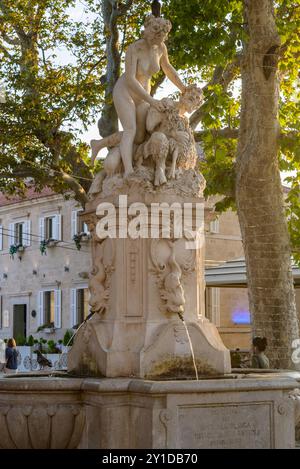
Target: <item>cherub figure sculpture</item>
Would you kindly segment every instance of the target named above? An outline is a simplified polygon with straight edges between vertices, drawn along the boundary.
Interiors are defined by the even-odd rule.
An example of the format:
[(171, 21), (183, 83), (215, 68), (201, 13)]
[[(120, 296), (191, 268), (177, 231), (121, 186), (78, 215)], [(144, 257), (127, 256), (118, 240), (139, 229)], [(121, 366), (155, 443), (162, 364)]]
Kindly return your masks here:
[(168, 179), (174, 179), (176, 174), (176, 167), (180, 169), (190, 169), (195, 167), (197, 155), (194, 138), (185, 113), (191, 113), (201, 105), (203, 98), (202, 90), (194, 85), (187, 87), (177, 102), (167, 98), (161, 100), (165, 105), (165, 111), (159, 111), (153, 107), (149, 109), (146, 122), (146, 128), (150, 136), (149, 140), (144, 144), (142, 151), (140, 149), (137, 153), (139, 160), (138, 164), (141, 164), (141, 159), (151, 156), (155, 163), (155, 174), (154, 185), (160, 185), (166, 182), (165, 170), (168, 157), (170, 155), (171, 163), (168, 173)]
[[(202, 90), (194, 85), (189, 85), (185, 90), (177, 102), (167, 98), (163, 98), (164, 110), (159, 112), (156, 107), (150, 106), (147, 113), (146, 120), (146, 128), (147, 132), (145, 141), (139, 145), (135, 145), (134, 159), (137, 167), (141, 167), (146, 159), (152, 160), (155, 167), (154, 185), (158, 186), (167, 182), (166, 171), (166, 166), (169, 162), (168, 178), (173, 179), (176, 175), (176, 167), (180, 170), (194, 168), (196, 163), (197, 155), (194, 138), (185, 113), (191, 113), (201, 105), (203, 98)], [(105, 176), (112, 176), (115, 174), (122, 173), (123, 167), (119, 145), (120, 139), (117, 133), (113, 135), (101, 140), (102, 145), (112, 147), (109, 152), (104, 162), (104, 172), (95, 180), (96, 192), (99, 191), (98, 187), (102, 182)]]

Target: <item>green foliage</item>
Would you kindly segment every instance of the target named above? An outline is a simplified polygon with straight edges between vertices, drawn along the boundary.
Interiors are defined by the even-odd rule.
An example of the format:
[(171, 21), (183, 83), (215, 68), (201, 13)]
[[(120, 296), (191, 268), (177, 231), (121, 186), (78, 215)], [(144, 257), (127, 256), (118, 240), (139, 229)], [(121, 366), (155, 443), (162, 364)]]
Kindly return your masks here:
[(76, 234), (73, 236), (73, 240), (75, 243), (76, 247), (78, 251), (81, 250), (81, 242), (82, 236), (80, 234)]
[(15, 340), (16, 340), (17, 347), (18, 346), (22, 346), (26, 345), (26, 340), (25, 336), (19, 335), (21, 336), (17, 336)]
[(42, 325), (38, 327), (37, 332), (40, 332), (44, 330), (45, 329), (54, 328), (54, 322), (49, 322), (51, 323), (47, 323)]
[[(23, 192), (25, 187), (24, 178), (31, 177), (39, 191), (46, 185), (67, 196), (71, 183), (62, 175), (62, 171), (73, 176), (84, 193), (88, 189), (93, 175), (89, 162), (89, 148), (80, 138), (81, 132), (97, 120), (103, 108), (106, 85), (107, 45), (110, 40), (109, 32), (104, 26), (102, 7), (109, 0), (84, 0), (84, 11), (79, 20), (73, 18), (75, 0), (6, 0), (4, 9), (0, 6), (0, 80), (6, 88), (6, 102), (0, 105), (0, 189), (8, 193)], [(174, 67), (179, 70), (187, 82), (194, 81), (204, 86), (205, 101), (201, 111), (201, 129), (204, 133), (202, 141), (205, 157), (200, 166), (207, 181), (206, 195), (223, 194), (224, 198), (216, 207), (220, 211), (235, 207), (235, 166), (236, 140), (222, 137), (217, 132), (223, 128), (235, 129), (239, 128), (240, 106), (240, 82), (238, 72), (227, 78), (231, 63), (238, 60), (246, 35), (242, 0), (164, 0), (163, 15), (171, 20), (173, 26), (168, 41), (170, 60)], [(282, 43), (279, 65), (280, 89), (280, 107), (279, 118), (281, 130), (287, 137), (281, 139), (279, 162), (282, 170), (292, 172), (289, 183), (293, 186), (288, 198), (289, 226), (296, 259), (300, 248), (299, 196), (300, 172), (299, 127), (300, 123), (298, 62), (300, 51), (300, 13), (297, 1), (279, 0), (275, 4), (275, 16)], [(127, 45), (139, 37), (145, 15), (150, 12), (150, 2), (142, 0), (133, 3), (125, 15), (117, 17), (117, 25), (120, 35), (121, 69)], [(94, 171), (102, 167), (100, 161)], [(45, 253), (45, 246), (41, 246), (41, 252)], [(116, 2), (118, 7), (125, 2)]]
[(69, 345), (70, 347), (73, 343), (73, 339), (71, 342), (71, 340), (74, 333), (71, 330), (67, 330), (64, 335), (63, 340), (63, 345), (65, 346)]
[(59, 353), (61, 352), (59, 348), (57, 348), (56, 343), (55, 341), (51, 340), (50, 339), (47, 343), (48, 347), (48, 353)]
[(10, 245), (9, 250), (9, 252), (11, 259), (14, 259), (15, 254), (22, 248), (23, 248), (22, 244), (12, 244), (14, 245)]
[[(240, 113), (240, 82), (238, 73), (228, 87), (224, 86), (224, 80), (218, 80), (218, 74), (227, 69), (231, 61), (241, 53), (246, 33), (242, 12), (242, 1), (217, 1), (209, 0), (202, 2), (195, 0), (169, 0), (164, 3), (164, 11), (173, 24), (168, 47), (172, 63), (178, 68), (182, 69), (186, 77), (193, 75), (193, 80), (209, 85), (204, 87), (205, 101), (202, 107), (201, 118), (201, 130), (205, 131), (201, 142), (205, 156), (205, 161), (201, 161), (200, 167), (207, 181), (205, 195), (223, 195), (224, 199), (217, 203), (216, 210), (221, 211), (235, 207), (235, 168), (236, 140), (221, 138), (217, 131), (224, 128), (238, 129)], [(291, 175), (288, 181), (292, 188), (287, 200), (288, 206), (289, 226), (295, 259), (300, 262), (300, 190), (300, 147), (299, 143), (300, 117), (299, 95), (300, 13), (298, 2), (291, 0), (280, 0), (275, 3), (275, 16), (282, 44), (279, 63), (280, 93), (280, 103), (279, 120), (282, 133), (287, 136), (280, 141), (279, 163), (282, 171), (289, 171)]]
[[(47, 185), (62, 193), (68, 188), (61, 175), (61, 170), (79, 177), (83, 187), (88, 189), (91, 172), (88, 166), (88, 146), (79, 140), (78, 135), (94, 121), (101, 108), (103, 87), (100, 80), (105, 63), (104, 43), (98, 33), (99, 25), (87, 14), (82, 21), (73, 21), (71, 7), (75, 6), (74, 0), (25, 0), (19, 1), (5, 0), (5, 8), (0, 8), (0, 80), (6, 89), (6, 102), (0, 105), (0, 143), (1, 147), (0, 188), (11, 193), (24, 190), (24, 177), (33, 177), (38, 190)], [(57, 50), (63, 51), (65, 59), (57, 57)], [(87, 9), (92, 2), (87, 0)]]
[(31, 335), (26, 339), (26, 344), (27, 346), (31, 346), (32, 347), (34, 345), (35, 341), (34, 337)]
[(41, 255), (46, 255), (47, 253), (47, 240), (42, 240), (40, 243), (39, 249), (40, 248)]

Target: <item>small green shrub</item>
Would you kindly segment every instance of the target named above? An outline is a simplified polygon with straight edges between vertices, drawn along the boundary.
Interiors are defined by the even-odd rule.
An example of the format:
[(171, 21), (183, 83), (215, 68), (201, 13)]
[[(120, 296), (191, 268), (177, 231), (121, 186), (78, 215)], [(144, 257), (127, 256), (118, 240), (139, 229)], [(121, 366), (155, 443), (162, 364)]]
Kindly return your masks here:
[(25, 337), (20, 335), (21, 336), (17, 336), (16, 339), (16, 345), (18, 346), (22, 346), (26, 345), (26, 339)]
[(34, 337), (31, 334), (26, 340), (26, 345), (32, 347), (34, 345), (35, 341)]
[(48, 353), (61, 353), (61, 351), (57, 346), (55, 341), (53, 340), (49, 340), (47, 344), (48, 346)]
[(70, 347), (73, 343), (73, 338), (71, 341), (72, 335), (73, 337), (73, 332), (71, 330), (67, 330), (65, 333), (63, 340), (63, 345), (65, 346), (69, 345)]

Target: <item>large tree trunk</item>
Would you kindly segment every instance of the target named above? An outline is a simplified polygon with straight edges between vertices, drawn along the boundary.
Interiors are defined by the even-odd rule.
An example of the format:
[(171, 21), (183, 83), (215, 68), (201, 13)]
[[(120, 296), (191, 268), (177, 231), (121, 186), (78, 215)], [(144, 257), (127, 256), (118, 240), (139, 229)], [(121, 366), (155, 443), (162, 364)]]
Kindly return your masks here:
[(247, 270), (249, 302), (254, 328), (254, 334), (266, 336), (269, 344), (268, 351), (272, 366), (278, 368), (292, 368), (292, 341), (298, 337), (298, 326), (291, 266), (291, 256), (289, 238), (284, 211), (283, 195), (279, 170), (277, 149), (279, 129), (278, 118), (278, 107), (279, 89), (277, 75), (277, 54), (280, 42), (275, 23), (272, 0), (244, 0), (245, 23), (247, 27), (248, 37), (242, 62), (242, 107), (237, 162), (237, 181), (236, 192), (238, 211), (244, 246)]

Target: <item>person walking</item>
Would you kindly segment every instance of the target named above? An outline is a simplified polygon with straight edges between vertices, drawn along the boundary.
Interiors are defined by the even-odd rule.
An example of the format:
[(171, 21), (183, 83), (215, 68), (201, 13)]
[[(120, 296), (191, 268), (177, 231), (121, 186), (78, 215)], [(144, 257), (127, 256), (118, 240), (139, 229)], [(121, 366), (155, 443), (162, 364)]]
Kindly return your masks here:
[(8, 374), (13, 374), (17, 373), (18, 369), (18, 360), (19, 352), (16, 347), (16, 342), (14, 338), (10, 338), (7, 343), (7, 348), (6, 346), (5, 354), (6, 362), (4, 372)]

